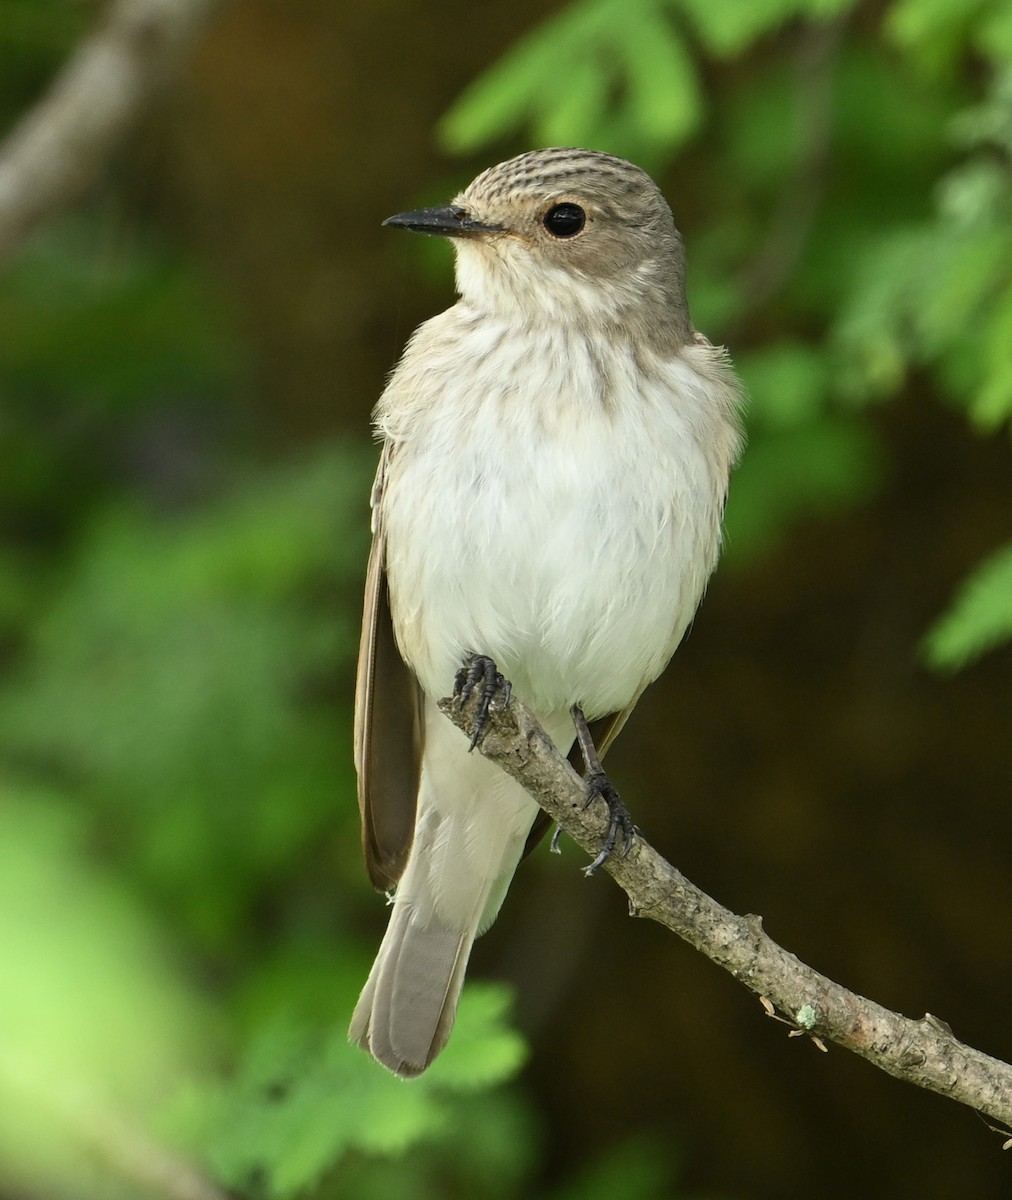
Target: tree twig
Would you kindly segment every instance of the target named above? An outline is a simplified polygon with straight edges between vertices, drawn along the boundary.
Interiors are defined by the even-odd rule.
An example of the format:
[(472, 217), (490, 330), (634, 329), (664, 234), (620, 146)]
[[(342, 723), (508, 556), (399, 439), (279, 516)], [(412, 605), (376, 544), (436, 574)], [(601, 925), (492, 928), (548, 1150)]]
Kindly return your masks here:
[[(906, 1018), (844, 988), (803, 963), (768, 937), (758, 916), (733, 914), (693, 885), (638, 835), (628, 855), (613, 854), (604, 867), (628, 895), (631, 913), (659, 921), (768, 1002), (796, 1029), (816, 1039), (831, 1041), (863, 1057), (889, 1074), (962, 1103), (1006, 1125), (1012, 1127), (1012, 1067), (958, 1041), (944, 1022), (929, 1014), (918, 1020)], [(592, 856), (599, 850), (608, 823), (601, 804), (584, 809), (585, 786), (526, 707), (514, 695), (506, 709), (493, 708), (478, 750), (519, 782), (570, 837)], [(455, 698), (440, 701), (440, 708), (461, 730), (470, 731), (475, 705), (473, 697), (463, 708)]]
[(108, 159), (138, 118), (150, 97), (170, 78), (213, 6), (214, 0), (116, 0), (97, 30), (81, 43), (46, 95), (24, 117), (0, 147), (0, 265), (11, 257), (37, 227), (86, 191), (99, 176)]

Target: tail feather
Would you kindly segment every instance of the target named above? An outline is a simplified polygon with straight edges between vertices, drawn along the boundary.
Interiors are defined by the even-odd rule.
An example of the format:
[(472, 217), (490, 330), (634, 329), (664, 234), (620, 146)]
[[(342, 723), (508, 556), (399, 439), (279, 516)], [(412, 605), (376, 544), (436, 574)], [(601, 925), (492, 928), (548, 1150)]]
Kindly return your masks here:
[[(445, 1045), (451, 1032), (473, 939), (493, 921), (515, 871), (538, 807), (523, 789), (487, 760), (467, 752), (467, 743), (432, 703), (425, 706), (425, 749), (414, 836), (409, 859), (397, 887), (388, 928), (352, 1018), (349, 1037), (394, 1073), (407, 1078), (424, 1072)], [(560, 731), (572, 728), (566, 712), (557, 721)]]
[(396, 905), (372, 970), (355, 1009), (348, 1036), (390, 1070), (403, 1077), (412, 1077), (424, 1071), (445, 1045), (451, 1031), (474, 934), (446, 928), (434, 919), (422, 924), (410, 903)]

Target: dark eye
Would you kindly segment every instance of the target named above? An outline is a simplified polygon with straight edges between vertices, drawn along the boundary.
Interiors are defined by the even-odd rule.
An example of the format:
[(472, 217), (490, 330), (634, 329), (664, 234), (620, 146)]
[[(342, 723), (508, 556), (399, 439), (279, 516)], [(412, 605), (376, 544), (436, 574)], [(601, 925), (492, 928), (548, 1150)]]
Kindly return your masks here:
[(556, 238), (567, 238), (575, 236), (583, 229), (586, 219), (586, 214), (580, 206), (573, 203), (561, 203), (550, 208), (543, 218), (543, 223), (546, 229)]

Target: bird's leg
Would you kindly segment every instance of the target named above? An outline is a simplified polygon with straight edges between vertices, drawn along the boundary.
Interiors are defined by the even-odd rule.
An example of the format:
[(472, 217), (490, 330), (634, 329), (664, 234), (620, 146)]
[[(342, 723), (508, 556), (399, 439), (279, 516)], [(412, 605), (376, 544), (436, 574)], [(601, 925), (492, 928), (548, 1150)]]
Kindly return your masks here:
[(498, 670), (495, 661), (487, 655), (471, 654), (456, 673), (453, 693), (462, 707), (477, 688), (479, 699), (470, 737), (469, 752), (475, 748), (486, 726), (491, 705), (498, 693), (501, 697), (501, 708), (508, 706), (511, 693), (511, 685)]
[(583, 711), (579, 705), (573, 705), (570, 711), (586, 770), (587, 798), (583, 808), (588, 807), (597, 798), (601, 798), (606, 804), (609, 814), (609, 823), (607, 832), (599, 854), (583, 872), (589, 876), (595, 873), (609, 858), (617, 845), (620, 834), (623, 842), (622, 855), (627, 854), (631, 847), (636, 830), (629, 813), (619, 794), (604, 772)]

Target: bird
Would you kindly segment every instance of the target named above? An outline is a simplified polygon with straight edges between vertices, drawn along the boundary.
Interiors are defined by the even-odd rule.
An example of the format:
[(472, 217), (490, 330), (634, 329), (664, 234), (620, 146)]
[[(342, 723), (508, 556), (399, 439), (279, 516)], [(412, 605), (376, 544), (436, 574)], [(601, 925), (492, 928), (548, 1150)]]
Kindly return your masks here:
[(718, 559), (729, 478), (742, 448), (743, 392), (727, 352), (694, 330), (686, 304), (683, 242), (661, 190), (640, 167), (601, 151), (558, 146), (530, 151), (484, 170), (446, 206), (397, 213), (383, 225), (448, 238), (455, 251), (457, 302), (416, 328), (373, 413), (382, 453), (372, 494), (372, 531), (356, 689), (355, 749), (364, 854), (370, 880), (392, 903), (387, 930), (352, 1017), (349, 1037), (394, 1074), (410, 1079), (428, 1068), (449, 1039), (473, 941), (495, 920), (520, 861), (549, 823), (533, 798), (472, 746), (437, 708), (439, 697), (479, 690), (479, 713), (515, 694), (533, 711), (556, 746), (587, 771), (589, 801), (600, 796), (611, 812), (608, 838), (592, 870), (616, 848), (628, 850), (635, 828), (599, 763), (647, 686), (661, 674), (686, 632)]

